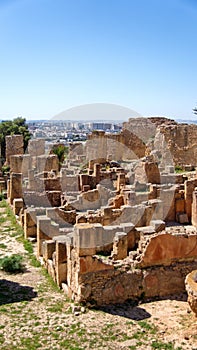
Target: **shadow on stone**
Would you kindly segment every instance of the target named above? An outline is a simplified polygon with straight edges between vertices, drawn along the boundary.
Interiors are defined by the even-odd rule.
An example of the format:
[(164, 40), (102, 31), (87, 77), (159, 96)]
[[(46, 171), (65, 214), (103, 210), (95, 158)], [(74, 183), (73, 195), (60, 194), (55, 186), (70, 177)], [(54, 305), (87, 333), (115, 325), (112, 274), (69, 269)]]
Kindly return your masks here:
[(0, 282), (0, 305), (2, 305), (17, 302), (26, 301), (30, 301), (37, 296), (37, 294), (33, 289), (32, 287), (20, 285), (19, 283), (14, 282), (3, 279), (1, 279)]

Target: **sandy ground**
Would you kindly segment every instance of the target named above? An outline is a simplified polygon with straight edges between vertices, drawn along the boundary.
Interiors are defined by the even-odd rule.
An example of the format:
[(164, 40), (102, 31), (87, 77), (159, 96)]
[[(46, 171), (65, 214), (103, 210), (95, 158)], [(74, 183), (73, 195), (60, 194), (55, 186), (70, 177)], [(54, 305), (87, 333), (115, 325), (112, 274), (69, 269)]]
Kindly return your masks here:
[(24, 273), (14, 274), (8, 274), (0, 270), (0, 348), (5, 350), (24, 349), (32, 350), (37, 349), (53, 350), (66, 349), (165, 349), (179, 349), (197, 350), (197, 319), (188, 307), (186, 294), (175, 296), (161, 300), (144, 303), (135, 306), (130, 303), (106, 307), (101, 310), (85, 310), (74, 315), (71, 310), (71, 303), (62, 292), (53, 286), (40, 267), (32, 267), (22, 243), (18, 241), (15, 235), (15, 229), (6, 218), (5, 209), (0, 207), (0, 218), (4, 217), (5, 221), (1, 223), (0, 232), (0, 257), (18, 252), (24, 256), (26, 269)]

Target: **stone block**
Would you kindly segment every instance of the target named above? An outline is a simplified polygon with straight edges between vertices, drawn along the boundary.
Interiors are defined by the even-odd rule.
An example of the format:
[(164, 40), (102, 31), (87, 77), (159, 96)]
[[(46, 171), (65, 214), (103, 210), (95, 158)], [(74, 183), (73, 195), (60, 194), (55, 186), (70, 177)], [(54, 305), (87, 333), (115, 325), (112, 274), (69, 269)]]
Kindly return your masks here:
[(56, 282), (59, 287), (61, 287), (63, 282), (64, 283), (67, 282), (67, 263), (56, 263), (56, 269), (55, 267), (56, 273)]
[(59, 168), (59, 163), (58, 159), (56, 155), (41, 155), (37, 157), (37, 166), (36, 168), (38, 172), (42, 172), (45, 171), (49, 172), (53, 169), (58, 172)]
[(6, 162), (9, 166), (10, 162), (10, 156), (15, 155), (20, 155), (24, 153), (23, 135), (11, 135), (7, 136), (6, 137)]
[[(62, 192), (60, 191), (48, 191), (46, 194), (47, 198), (49, 202), (52, 207), (59, 207), (61, 204), (61, 196)], [(47, 202), (46, 201), (46, 206), (49, 206)]]
[(44, 240), (49, 240), (50, 238), (48, 234), (49, 234), (50, 230), (51, 220), (45, 216), (40, 216), (38, 217), (37, 218), (37, 257), (39, 257), (43, 255), (43, 250), (42, 248)]
[(113, 244), (112, 258), (115, 260), (121, 260), (127, 257), (128, 244), (127, 239), (127, 234), (123, 232), (116, 232), (114, 239)]
[(185, 213), (179, 213), (177, 214), (178, 218), (178, 222), (181, 224), (188, 224), (189, 222), (188, 215)]
[(176, 213), (181, 212), (185, 212), (185, 200), (182, 198), (178, 199), (176, 199), (175, 202), (175, 207)]
[(45, 140), (43, 139), (31, 139), (30, 141), (29, 139), (28, 148), (28, 154), (30, 154), (30, 155), (35, 157), (36, 156), (44, 155), (45, 153)]
[(113, 270), (114, 268), (114, 266), (112, 265), (106, 264), (95, 257), (89, 256), (85, 256), (87, 257), (80, 257), (79, 260), (79, 273), (81, 274), (85, 274), (91, 272), (101, 271), (106, 270)]
[(150, 224), (154, 229), (156, 232), (161, 232), (159, 231), (165, 230), (165, 222), (162, 220), (152, 220), (151, 219)]
[(67, 241), (66, 237), (61, 237), (63, 238), (58, 238), (58, 240), (56, 240), (56, 260), (58, 263), (58, 264), (67, 262), (67, 250), (66, 245)]
[(10, 203), (13, 204), (13, 200), (16, 198), (23, 198), (22, 183), (22, 174), (20, 173), (11, 173), (10, 178)]
[(188, 294), (188, 302), (191, 309), (197, 317), (197, 270), (195, 270), (191, 272), (186, 276), (185, 283), (186, 290)]
[(94, 255), (96, 252), (96, 247), (104, 245), (103, 244), (103, 239), (102, 241), (103, 235), (103, 229), (102, 225), (98, 224), (94, 225), (88, 224), (76, 224), (74, 228), (74, 245), (76, 248), (78, 252), (79, 256)]
[(47, 270), (49, 274), (52, 278), (55, 283), (56, 281), (56, 273), (54, 264), (52, 260), (50, 259), (48, 259), (47, 264)]
[(15, 198), (13, 201), (13, 210), (15, 215), (19, 215), (20, 211), (24, 206), (24, 203), (22, 198)]
[(146, 247), (138, 267), (144, 267), (162, 265), (168, 266), (179, 260), (184, 261), (191, 261), (197, 259), (197, 244), (196, 246), (197, 239), (197, 235), (195, 234), (188, 236), (183, 235), (179, 234), (178, 235), (174, 235), (167, 233), (161, 233), (157, 235), (152, 237), (151, 237), (149, 242)]
[(52, 259), (52, 256), (55, 250), (55, 242), (52, 240), (47, 240), (43, 242), (43, 257), (46, 262), (48, 259)]
[(191, 216), (192, 226), (193, 224), (196, 228), (197, 226), (197, 189), (196, 187), (193, 193), (192, 208), (192, 212)]

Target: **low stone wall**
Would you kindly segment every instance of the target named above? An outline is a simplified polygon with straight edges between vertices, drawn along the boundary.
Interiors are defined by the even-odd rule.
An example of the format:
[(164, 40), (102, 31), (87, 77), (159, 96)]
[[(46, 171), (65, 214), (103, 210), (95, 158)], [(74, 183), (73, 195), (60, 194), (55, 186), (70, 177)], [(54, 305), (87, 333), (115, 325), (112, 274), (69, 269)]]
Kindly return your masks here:
[[(196, 265), (196, 263), (179, 263), (173, 266), (167, 267), (160, 267), (154, 268), (133, 270), (127, 266), (127, 271), (120, 269), (104, 269), (100, 271), (94, 271), (87, 273), (83, 273), (83, 269), (78, 279), (78, 288), (74, 290), (74, 296), (76, 301), (83, 302), (89, 302), (96, 305), (101, 305), (117, 303), (122, 303), (129, 299), (134, 299), (134, 300), (142, 298), (159, 297), (180, 293), (185, 291), (185, 287), (184, 283), (185, 277)], [(71, 294), (73, 294), (73, 286), (71, 284), (72, 290)]]
[(190, 306), (190, 307), (197, 317), (197, 270), (194, 270), (186, 276), (185, 283), (186, 290), (188, 294), (188, 302)]

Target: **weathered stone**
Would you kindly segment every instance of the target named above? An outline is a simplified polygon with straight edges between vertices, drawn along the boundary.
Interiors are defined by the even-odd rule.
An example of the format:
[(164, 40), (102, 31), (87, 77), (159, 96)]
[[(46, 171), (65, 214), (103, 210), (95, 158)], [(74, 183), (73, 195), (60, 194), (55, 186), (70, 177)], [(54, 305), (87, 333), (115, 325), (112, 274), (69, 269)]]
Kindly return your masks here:
[(13, 201), (13, 210), (15, 215), (19, 215), (20, 210), (24, 207), (24, 203), (22, 198), (15, 198)]
[(43, 243), (42, 247), (43, 251), (43, 257), (45, 260), (46, 262), (48, 259), (52, 259), (52, 256), (55, 250), (55, 242), (52, 240), (45, 240)]
[(194, 312), (197, 318), (197, 270), (195, 270), (191, 272), (186, 276), (185, 283), (186, 290), (188, 294), (188, 302), (191, 309)]
[(107, 270), (112, 270), (114, 269), (113, 265), (106, 264), (103, 262), (97, 259), (96, 257), (87, 256), (85, 257), (80, 257), (79, 260), (79, 273), (82, 274), (92, 272)]
[(29, 139), (28, 148), (28, 153), (32, 156), (37, 156), (44, 155), (45, 151), (45, 140), (43, 139), (31, 139), (30, 141)]
[(7, 136), (6, 137), (6, 163), (9, 164), (10, 164), (10, 156), (15, 155), (20, 155), (24, 153), (23, 136), (23, 135), (11, 135)]
[(127, 234), (122, 232), (116, 232), (114, 239), (113, 245), (112, 258), (115, 260), (121, 260), (127, 257), (128, 243), (127, 238)]
[(162, 233), (152, 237), (144, 251), (139, 264), (140, 267), (154, 266), (161, 265), (170, 265), (175, 262), (179, 260), (184, 261), (195, 260), (197, 256), (197, 233), (189, 236), (181, 235), (182, 234), (177, 235), (173, 235), (166, 233)]
[(23, 198), (22, 183), (22, 174), (20, 173), (11, 173), (10, 178), (10, 203), (13, 204), (13, 200), (16, 198)]
[(56, 171), (60, 170), (59, 169), (59, 164), (58, 159), (56, 155), (41, 155), (37, 157), (37, 170), (38, 172), (47, 171), (51, 171), (52, 169)]
[(193, 224), (196, 228), (197, 226), (197, 188), (196, 188), (193, 193), (192, 209), (192, 217), (191, 222), (192, 220), (192, 226)]

